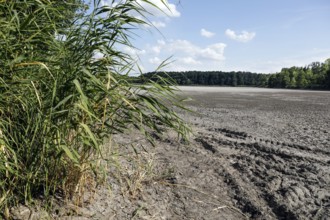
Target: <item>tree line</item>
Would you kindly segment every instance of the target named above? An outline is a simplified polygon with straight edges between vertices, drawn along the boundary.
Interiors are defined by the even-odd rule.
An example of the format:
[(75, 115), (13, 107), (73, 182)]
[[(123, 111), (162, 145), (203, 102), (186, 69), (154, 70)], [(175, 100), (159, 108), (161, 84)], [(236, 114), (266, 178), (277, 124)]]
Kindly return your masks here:
[(167, 72), (151, 72), (143, 74), (136, 79), (136, 82), (141, 83), (150, 79), (156, 80), (158, 75), (159, 76), (170, 78), (179, 85), (207, 85), (230, 86), (245, 86), (258, 87), (281, 88), (317, 89), (330, 89), (330, 58), (323, 63), (319, 62), (314, 62), (304, 67), (298, 67), (294, 66), (289, 68), (284, 68), (279, 72), (274, 74), (256, 73), (241, 71), (232, 72), (216, 71), (193, 71), (177, 72), (173, 71)]
[(268, 86), (272, 88), (290, 88), (313, 89), (330, 89), (330, 58), (323, 63), (319, 62), (314, 62), (304, 67), (298, 67), (284, 68), (278, 73), (270, 75), (268, 82)]

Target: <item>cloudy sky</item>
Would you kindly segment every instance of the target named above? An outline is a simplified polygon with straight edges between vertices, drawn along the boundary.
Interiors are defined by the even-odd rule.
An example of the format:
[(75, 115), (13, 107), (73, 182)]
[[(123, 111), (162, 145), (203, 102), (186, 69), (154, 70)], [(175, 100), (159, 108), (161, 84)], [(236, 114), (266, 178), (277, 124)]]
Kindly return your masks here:
[(280, 71), (281, 67), (303, 66), (315, 61), (323, 61), (330, 57), (330, 0), (232, 0), (228, 1), (214, 0), (169, 0), (168, 5), (171, 11), (160, 4), (161, 0), (150, 0), (163, 9), (168, 14), (149, 8), (154, 15), (150, 20), (159, 31), (145, 27), (143, 31), (138, 31), (132, 42), (139, 50), (125, 49), (130, 53), (137, 55), (143, 71), (152, 71), (164, 60), (171, 56), (173, 61), (165, 70), (175, 70), (179, 71), (192, 70), (211, 70), (236, 71), (240, 70), (267, 73)]

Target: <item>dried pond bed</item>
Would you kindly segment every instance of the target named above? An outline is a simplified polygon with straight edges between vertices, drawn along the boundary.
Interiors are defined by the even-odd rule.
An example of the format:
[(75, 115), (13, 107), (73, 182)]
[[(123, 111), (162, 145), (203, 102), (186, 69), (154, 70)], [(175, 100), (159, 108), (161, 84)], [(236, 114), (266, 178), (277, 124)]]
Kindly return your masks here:
[[(106, 187), (100, 187), (81, 207), (63, 206), (57, 210), (53, 216), (60, 219), (248, 219), (330, 219), (330, 92), (259, 89), (243, 88), (223, 88), (183, 87), (183, 96), (189, 95), (193, 100), (187, 104), (197, 114), (182, 114), (194, 127), (195, 135), (189, 145), (176, 143), (171, 136), (157, 142), (157, 148), (152, 148), (132, 134), (127, 137), (117, 137), (118, 143), (124, 146), (132, 145), (141, 152), (139, 157), (135, 157), (131, 147), (125, 153), (121, 152), (118, 167), (110, 169), (113, 175), (109, 178)], [(38, 212), (32, 214), (25, 209), (26, 216), (37, 216)], [(119, 168), (124, 178), (115, 175)], [(143, 153), (142, 144), (149, 154)]]

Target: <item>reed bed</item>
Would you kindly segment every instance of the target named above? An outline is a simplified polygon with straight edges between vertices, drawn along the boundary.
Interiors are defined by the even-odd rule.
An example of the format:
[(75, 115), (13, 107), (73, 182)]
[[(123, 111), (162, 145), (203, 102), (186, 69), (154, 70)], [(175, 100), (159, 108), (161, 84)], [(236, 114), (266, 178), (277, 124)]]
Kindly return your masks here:
[[(49, 199), (55, 195), (65, 198), (70, 198), (82, 189), (82, 181), (86, 179), (86, 175), (96, 174), (98, 170), (97, 160), (102, 158), (102, 145), (113, 133), (122, 133), (129, 129), (137, 129), (152, 143), (150, 132), (162, 133), (164, 127), (174, 130), (183, 138), (189, 133), (189, 128), (176, 113), (173, 107), (183, 108), (181, 100), (176, 95), (171, 81), (160, 77), (145, 84), (135, 84), (130, 75), (136, 65), (133, 57), (123, 52), (122, 47), (131, 47), (130, 38), (134, 31), (147, 23), (148, 12), (135, 0), (116, 1), (110, 6), (103, 6), (99, 0), (94, 1), (89, 4), (75, 0), (62, 1), (40, 0), (28, 0), (20, 1), (5, 0), (0, 2), (0, 210), (4, 217), (8, 217), (9, 207), (21, 203), (30, 204), (37, 198)], [(142, 2), (152, 4), (146, 0)]]

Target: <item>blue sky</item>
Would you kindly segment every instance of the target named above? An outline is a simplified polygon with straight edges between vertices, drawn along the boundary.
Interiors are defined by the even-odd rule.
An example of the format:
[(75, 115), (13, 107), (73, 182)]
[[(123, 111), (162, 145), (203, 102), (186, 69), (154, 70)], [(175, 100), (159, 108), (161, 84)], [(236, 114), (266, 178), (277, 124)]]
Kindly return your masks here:
[(160, 4), (160, 0), (150, 0), (164, 9), (168, 16), (156, 10), (149, 9), (155, 15), (149, 18), (161, 33), (151, 28), (143, 27), (144, 31), (138, 31), (132, 42), (139, 50), (131, 50), (126, 48), (127, 52), (138, 55), (140, 65), (143, 71), (152, 71), (165, 59), (171, 56), (174, 61), (164, 69), (168, 70), (182, 71), (191, 70), (211, 70), (234, 71), (242, 70), (247, 71), (267, 73), (280, 71), (282, 67), (299, 66), (304, 66), (314, 61), (323, 61), (330, 57), (330, 0), (230, 0), (225, 1), (217, 0), (169, 0), (168, 5), (171, 9), (171, 13)]

